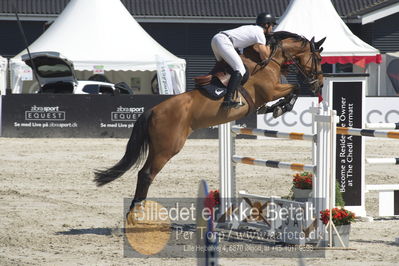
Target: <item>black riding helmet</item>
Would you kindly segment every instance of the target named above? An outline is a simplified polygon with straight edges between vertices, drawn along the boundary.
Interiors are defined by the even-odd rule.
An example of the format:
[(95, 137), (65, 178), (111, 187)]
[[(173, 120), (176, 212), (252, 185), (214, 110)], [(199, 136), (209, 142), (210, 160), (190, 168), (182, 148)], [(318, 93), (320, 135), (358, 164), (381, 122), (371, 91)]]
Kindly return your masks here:
[(256, 19), (256, 24), (262, 26), (266, 24), (276, 25), (276, 18), (272, 14), (265, 12), (259, 13)]

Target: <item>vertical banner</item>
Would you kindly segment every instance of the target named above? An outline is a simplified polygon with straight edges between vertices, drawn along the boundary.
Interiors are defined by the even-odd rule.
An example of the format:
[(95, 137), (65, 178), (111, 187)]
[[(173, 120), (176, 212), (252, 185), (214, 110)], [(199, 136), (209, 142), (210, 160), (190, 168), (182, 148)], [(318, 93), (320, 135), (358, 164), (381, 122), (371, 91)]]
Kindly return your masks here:
[[(336, 160), (336, 177), (346, 205), (351, 206), (360, 206), (362, 202), (362, 137), (358, 136), (344, 135), (337, 135)], [(333, 109), (335, 109), (339, 118), (339, 122), (336, 126), (343, 127), (347, 127), (362, 128), (362, 101), (363, 97), (362, 92), (362, 82), (333, 82)]]
[(169, 95), (174, 94), (173, 91), (173, 84), (171, 74), (169, 68), (166, 63), (161, 57), (157, 55), (156, 57), (157, 67), (157, 74), (158, 78), (159, 90), (160, 94), (167, 94)]
[(96, 74), (103, 75), (105, 74), (104, 65), (94, 65), (93, 68), (93, 72), (94, 76)]
[(29, 81), (33, 80), (33, 73), (31, 69), (29, 68), (25, 68), (21, 71), (20, 76), (22, 81)]
[(2, 106), (2, 101), (3, 97), (4, 96), (0, 95), (0, 138), (2, 135), (2, 115), (3, 111)]
[(395, 190), (397, 191), (394, 191), (394, 215), (399, 215), (399, 190)]
[[(365, 141), (363, 137), (336, 134), (336, 180), (340, 187), (345, 203), (345, 208), (362, 217), (366, 216), (365, 203)], [(339, 118), (338, 127), (344, 127), (363, 128), (365, 117), (365, 91), (368, 74), (346, 73), (339, 73), (337, 74), (326, 74), (323, 90), (323, 97), (333, 109), (337, 111), (337, 115)]]
[(7, 73), (8, 63), (7, 59), (4, 58), (0, 56), (0, 95), (4, 95), (6, 94), (7, 82)]

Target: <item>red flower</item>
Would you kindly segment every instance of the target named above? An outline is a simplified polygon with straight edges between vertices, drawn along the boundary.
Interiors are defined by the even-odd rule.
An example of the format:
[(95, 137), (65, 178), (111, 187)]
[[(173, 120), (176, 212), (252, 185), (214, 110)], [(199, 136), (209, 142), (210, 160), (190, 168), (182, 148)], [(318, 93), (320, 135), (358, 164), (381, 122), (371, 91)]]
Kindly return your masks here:
[[(340, 208), (334, 208), (332, 211), (333, 224), (338, 225), (344, 225), (349, 224), (354, 221), (355, 217), (355, 214), (343, 208), (339, 209)], [(320, 220), (324, 223), (322, 224), (328, 224), (330, 215), (330, 211), (331, 210), (327, 209), (325, 210), (320, 212), (321, 216)]]
[(295, 188), (304, 189), (312, 189), (312, 182), (313, 176), (311, 173), (307, 172), (304, 172), (300, 174), (298, 173), (295, 174), (293, 180), (293, 184)]
[(216, 191), (210, 191), (207, 197), (206, 202), (206, 206), (212, 208), (216, 207), (220, 205), (220, 195), (219, 190), (214, 190)]

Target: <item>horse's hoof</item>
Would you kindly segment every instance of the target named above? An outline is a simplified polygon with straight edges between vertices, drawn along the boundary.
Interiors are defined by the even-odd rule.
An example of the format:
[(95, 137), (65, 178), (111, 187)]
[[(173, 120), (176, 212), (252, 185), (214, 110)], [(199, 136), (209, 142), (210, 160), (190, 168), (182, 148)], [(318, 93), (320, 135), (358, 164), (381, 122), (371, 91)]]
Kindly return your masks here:
[(276, 118), (282, 115), (284, 112), (283, 108), (279, 106), (278, 106), (274, 109), (273, 114), (273, 118)]
[(131, 209), (127, 214), (125, 225), (125, 235), (131, 247), (136, 251), (144, 255), (153, 255), (158, 253), (165, 248), (170, 238), (172, 232), (170, 219), (161, 214), (165, 208), (160, 204), (150, 201), (146, 206), (139, 204), (135, 204), (135, 207)]
[(134, 206), (134, 208), (130, 209), (126, 216), (127, 223), (130, 225), (136, 225), (138, 221), (143, 220), (144, 216), (144, 205), (143, 203), (139, 203)]
[(126, 220), (128, 225), (131, 226), (133, 226), (137, 224), (137, 220), (134, 213), (135, 212), (129, 211), (126, 216)]

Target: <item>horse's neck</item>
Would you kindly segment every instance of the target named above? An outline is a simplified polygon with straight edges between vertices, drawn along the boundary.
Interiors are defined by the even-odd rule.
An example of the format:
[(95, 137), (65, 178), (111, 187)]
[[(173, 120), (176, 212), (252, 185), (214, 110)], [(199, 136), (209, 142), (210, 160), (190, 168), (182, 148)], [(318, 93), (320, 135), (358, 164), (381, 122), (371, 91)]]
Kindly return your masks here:
[[(268, 71), (272, 68), (275, 71), (281, 72), (281, 66), (289, 61), (294, 57), (303, 51), (303, 48), (300, 42), (296, 41), (288, 43), (290, 41), (283, 40), (272, 51), (270, 56), (270, 60), (268, 64), (264, 69), (264, 71)], [(250, 79), (252, 75), (262, 75), (262, 71), (256, 71), (256, 69), (261, 67), (257, 64), (261, 61), (259, 55), (252, 47), (245, 51), (242, 57), (244, 63), (248, 68), (250, 72)]]
[(247, 66), (249, 74), (249, 78), (244, 86), (245, 88), (251, 96), (254, 102), (256, 107), (258, 107), (268, 101), (272, 92), (275, 88), (276, 84), (278, 84), (280, 79), (280, 73), (281, 68), (280, 65), (274, 62), (270, 62), (266, 67), (262, 67), (257, 63), (246, 57), (243, 57), (243, 63)]
[(280, 81), (282, 65), (288, 60), (287, 55), (294, 56), (300, 52), (300, 44), (295, 43), (291, 44), (281, 42), (272, 53), (270, 59), (271, 59), (266, 67), (262, 67), (257, 63), (260, 61), (259, 56), (253, 49), (249, 49), (242, 57), (244, 62), (248, 69), (250, 75), (245, 87), (254, 100), (255, 104), (257, 107), (274, 98), (275, 95), (279, 95), (282, 93), (278, 91), (281, 86)]
[(257, 62), (260, 62), (259, 55), (252, 49), (247, 50), (242, 57), (244, 63), (247, 67), (250, 75), (245, 87), (253, 99), (257, 108), (271, 99), (276, 95), (281, 95), (281, 92), (277, 92), (281, 89), (280, 79), (281, 73), (281, 66), (288, 60), (302, 52), (303, 48), (299, 42), (294, 42), (289, 40), (285, 41), (283, 39), (271, 56), (272, 59), (267, 66), (262, 68)]

